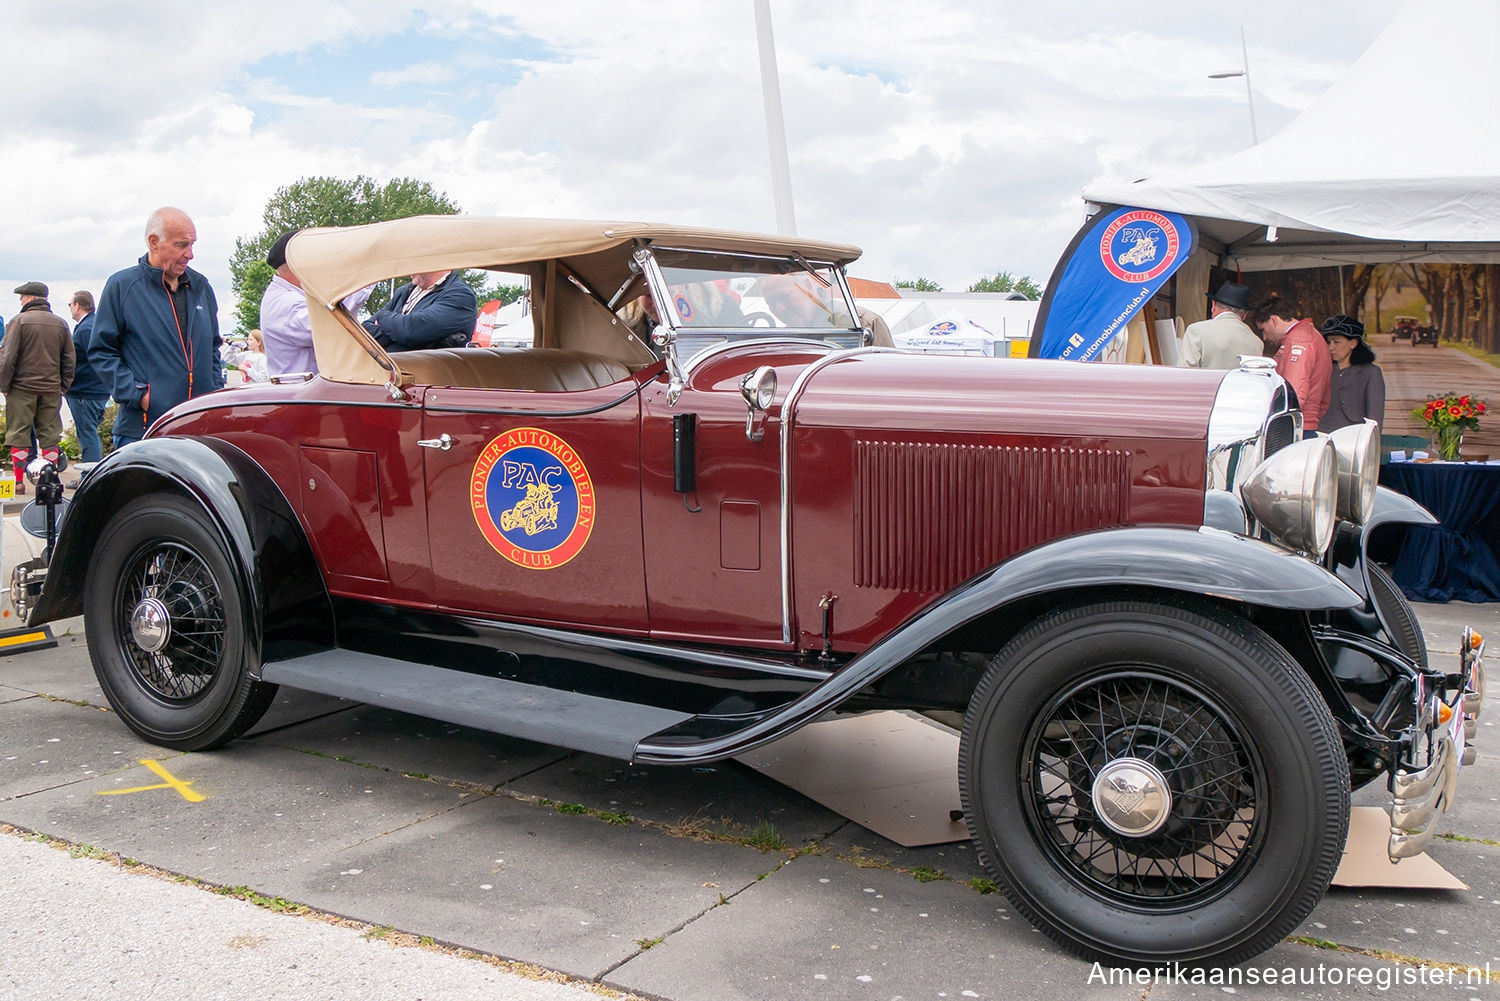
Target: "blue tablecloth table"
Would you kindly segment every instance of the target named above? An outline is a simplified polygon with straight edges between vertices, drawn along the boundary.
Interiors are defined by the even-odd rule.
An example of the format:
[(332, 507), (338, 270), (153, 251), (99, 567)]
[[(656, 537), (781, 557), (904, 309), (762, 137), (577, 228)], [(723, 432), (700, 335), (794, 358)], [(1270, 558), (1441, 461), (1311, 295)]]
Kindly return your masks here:
[(1495, 555), (1500, 548), (1500, 465), (1429, 462), (1390, 462), (1380, 467), (1380, 483), (1416, 500), (1438, 519), (1439, 525), (1409, 527), (1391, 574), (1410, 599), (1442, 603), (1454, 599), (1473, 602), (1500, 601), (1500, 562)]

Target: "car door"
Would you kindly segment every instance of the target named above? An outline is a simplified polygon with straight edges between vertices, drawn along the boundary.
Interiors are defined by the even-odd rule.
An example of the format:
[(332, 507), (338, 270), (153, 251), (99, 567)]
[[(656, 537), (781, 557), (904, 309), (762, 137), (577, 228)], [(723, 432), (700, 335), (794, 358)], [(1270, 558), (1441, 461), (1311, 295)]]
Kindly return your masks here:
[[(781, 549), (781, 476), (778, 430), (770, 420), (759, 423), (752, 437), (746, 434), (746, 405), (738, 387), (740, 377), (758, 364), (778, 361), (773, 349), (749, 349), (725, 353), (715, 362), (695, 369), (676, 404), (668, 404), (666, 382), (655, 383), (642, 394), (642, 491), (645, 510), (646, 567), (653, 635), (660, 638), (757, 645), (778, 649), (783, 645), (783, 583)], [(691, 492), (677, 493), (673, 418), (691, 421), (695, 441), (690, 457), (695, 483)], [(779, 413), (784, 389), (770, 409), (772, 422)]]
[(647, 620), (641, 528), (639, 401), (632, 382), (573, 392), (554, 392), (445, 388), (425, 391), (422, 441), (434, 599), (444, 609), (505, 619), (644, 632)]

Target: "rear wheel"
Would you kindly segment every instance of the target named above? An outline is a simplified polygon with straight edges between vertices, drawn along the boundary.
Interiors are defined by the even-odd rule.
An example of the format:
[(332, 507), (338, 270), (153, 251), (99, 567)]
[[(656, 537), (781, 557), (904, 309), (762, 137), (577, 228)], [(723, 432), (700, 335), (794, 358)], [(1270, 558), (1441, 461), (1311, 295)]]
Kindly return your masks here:
[(98, 542), (85, 582), (85, 631), (96, 675), (111, 705), (130, 729), (150, 742), (180, 750), (202, 750), (224, 744), (250, 729), (270, 706), (277, 688), (254, 680), (247, 631), (247, 612), (237, 584), (234, 567), (212, 523), (198, 506), (176, 495), (152, 494), (128, 503), (111, 519)]
[(983, 861), (1019, 910), (1064, 947), (1091, 960), (1148, 965), (1175, 961), (1237, 963), (1270, 947), (1291, 931), (1319, 902), (1341, 858), (1349, 816), (1349, 772), (1335, 723), (1310, 678), (1269, 636), (1237, 617), (1215, 610), (1197, 612), (1151, 603), (1106, 603), (1059, 612), (1035, 622), (998, 653), (976, 691), (965, 719), (959, 766), (964, 812)]

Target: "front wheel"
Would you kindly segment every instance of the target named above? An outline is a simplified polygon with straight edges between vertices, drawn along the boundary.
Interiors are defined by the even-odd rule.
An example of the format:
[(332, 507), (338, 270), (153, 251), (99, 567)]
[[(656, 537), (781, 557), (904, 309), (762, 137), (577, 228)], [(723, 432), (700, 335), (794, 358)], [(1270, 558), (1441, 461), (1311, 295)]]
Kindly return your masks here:
[(112, 707), (131, 730), (150, 742), (180, 750), (202, 750), (225, 744), (253, 726), (271, 704), (277, 687), (253, 680), (246, 611), (231, 560), (214, 525), (198, 506), (176, 495), (151, 494), (125, 504), (106, 525), (92, 557), (84, 587), (85, 632), (96, 675)]
[(1148, 602), (1116, 602), (1055, 612), (1025, 629), (995, 657), (976, 690), (963, 724), (959, 769), (963, 810), (983, 862), (1021, 912), (1063, 947), (1090, 960), (1133, 965), (1244, 961), (1284, 938), (1317, 904), (1336, 870), (1346, 838), (1350, 804), (1348, 767), (1335, 723), (1308, 675), (1274, 640), (1248, 622), (1217, 609), (1194, 611)]

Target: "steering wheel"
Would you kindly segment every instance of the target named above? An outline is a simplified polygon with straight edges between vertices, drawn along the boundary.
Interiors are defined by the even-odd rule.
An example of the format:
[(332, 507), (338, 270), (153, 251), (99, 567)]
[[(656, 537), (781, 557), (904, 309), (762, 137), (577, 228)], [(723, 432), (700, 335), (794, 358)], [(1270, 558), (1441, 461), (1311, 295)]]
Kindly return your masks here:
[(755, 311), (743, 315), (742, 322), (747, 326), (758, 326), (773, 327), (777, 325), (775, 317), (767, 312), (761, 311)]

